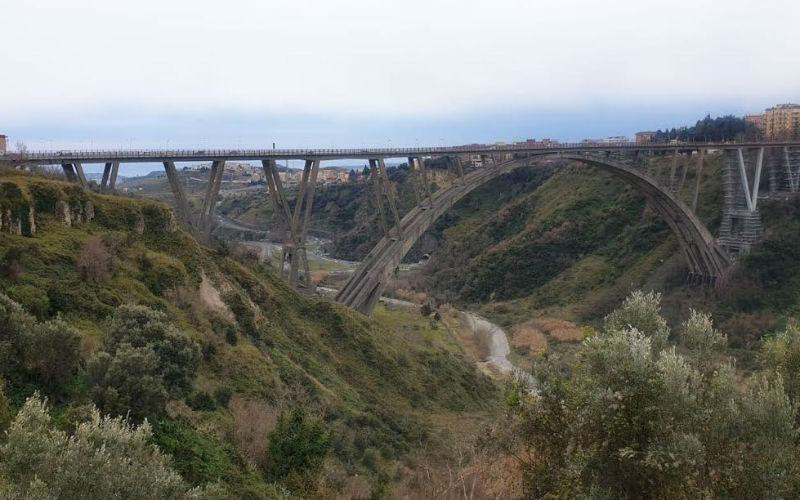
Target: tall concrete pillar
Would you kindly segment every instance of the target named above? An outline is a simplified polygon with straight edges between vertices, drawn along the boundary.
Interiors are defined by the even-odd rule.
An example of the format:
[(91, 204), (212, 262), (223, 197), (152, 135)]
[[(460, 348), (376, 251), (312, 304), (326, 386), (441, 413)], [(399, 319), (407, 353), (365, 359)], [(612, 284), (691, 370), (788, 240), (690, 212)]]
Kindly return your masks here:
[(163, 163), (167, 177), (174, 196), (176, 207), (176, 214), (179, 221), (182, 225), (192, 231), (194, 228), (187, 198), (182, 185), (173, 161), (165, 161)]
[(62, 169), (64, 173), (65, 177), (68, 182), (77, 182), (77, 176), (74, 169), (73, 165), (70, 163), (62, 163)]
[(212, 161), (211, 171), (209, 177), (209, 181), (204, 198), (198, 223), (199, 230), (205, 238), (209, 237), (214, 224), (214, 218), (217, 198), (220, 190), (225, 164), (224, 160)]
[(110, 162), (105, 163), (105, 164), (102, 176), (101, 185), (100, 183), (101, 190), (105, 190), (107, 187), (110, 176), (112, 164), (111, 162)]
[(89, 187), (81, 162), (74, 162), (73, 165), (75, 169), (75, 173), (77, 174), (77, 178), (81, 185), (85, 188)]
[(383, 231), (384, 236), (388, 234), (388, 226), (386, 222), (384, 210), (381, 175), (378, 169), (378, 159), (369, 159), (370, 174), (373, 184), (373, 189), (375, 197), (376, 207), (378, 214), (379, 223)]
[(116, 184), (120, 165), (120, 161), (113, 161), (112, 164), (110, 179), (108, 188), (112, 190), (116, 188)]

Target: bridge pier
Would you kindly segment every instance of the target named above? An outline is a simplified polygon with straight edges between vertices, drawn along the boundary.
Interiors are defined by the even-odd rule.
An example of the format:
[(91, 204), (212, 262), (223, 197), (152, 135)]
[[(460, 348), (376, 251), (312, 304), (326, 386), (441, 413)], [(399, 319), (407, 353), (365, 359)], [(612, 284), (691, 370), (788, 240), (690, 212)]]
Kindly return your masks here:
[(216, 160), (212, 162), (209, 180), (198, 220), (198, 230), (200, 235), (205, 239), (209, 238), (215, 222), (214, 219), (217, 198), (220, 190), (225, 164), (225, 160)]
[(174, 163), (173, 161), (164, 161), (163, 164), (167, 178), (174, 196), (176, 207), (175, 211), (179, 222), (194, 234), (194, 226), (188, 202)]
[(292, 219), (290, 208), (285, 196), (276, 163), (274, 159), (262, 160), (262, 165), (266, 178), (274, 212), (277, 218), (280, 236), (283, 243), (279, 267), (279, 272), (281, 277), (285, 276), (285, 265), (287, 253), (287, 245), (292, 241), (292, 247), (297, 240), (291, 221)]
[(62, 163), (62, 169), (64, 173), (65, 177), (68, 182), (77, 182), (77, 176), (74, 169), (73, 165), (70, 163)]
[(702, 177), (702, 173), (704, 165), (704, 160), (705, 150), (702, 148), (700, 148), (698, 156), (697, 165), (695, 185), (691, 209), (694, 211), (696, 211), (699, 194)]
[(106, 162), (104, 168), (103, 174), (100, 187), (103, 191), (107, 190), (111, 190), (115, 189), (119, 169), (120, 161), (113, 161), (111, 162)]
[(764, 153), (764, 147), (757, 149), (754, 161), (752, 187), (748, 179), (748, 162), (741, 148), (725, 154), (723, 175), (724, 205), (719, 239), (720, 243), (729, 253), (738, 254), (747, 254), (756, 243), (761, 239), (763, 228), (760, 213), (758, 209), (758, 200)]

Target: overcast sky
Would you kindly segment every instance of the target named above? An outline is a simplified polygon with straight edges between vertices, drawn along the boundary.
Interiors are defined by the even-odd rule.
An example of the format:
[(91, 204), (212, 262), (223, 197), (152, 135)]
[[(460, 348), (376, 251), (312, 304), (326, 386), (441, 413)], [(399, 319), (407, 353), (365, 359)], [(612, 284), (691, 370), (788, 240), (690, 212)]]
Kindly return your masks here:
[(0, 5), (0, 131), (33, 147), (200, 146), (319, 146), (447, 144), (547, 137), (574, 139), (623, 134), (692, 122), (702, 115), (756, 111), (774, 103), (800, 100), (800, 35), (797, 30), (800, 1), (646, 1), (477, 1), (157, 0), (1, 0)]

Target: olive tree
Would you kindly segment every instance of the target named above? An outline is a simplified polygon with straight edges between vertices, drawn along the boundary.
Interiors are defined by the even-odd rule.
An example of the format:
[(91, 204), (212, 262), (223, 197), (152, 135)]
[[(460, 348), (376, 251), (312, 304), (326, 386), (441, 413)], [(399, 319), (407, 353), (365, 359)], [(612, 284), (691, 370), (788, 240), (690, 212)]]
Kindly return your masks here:
[(89, 420), (79, 424), (71, 436), (53, 425), (46, 400), (41, 399), (37, 394), (27, 400), (8, 430), (6, 441), (0, 448), (0, 498), (43, 498), (120, 499), (183, 498), (200, 493), (189, 489), (188, 485), (171, 467), (171, 459), (149, 443), (152, 433), (147, 421), (137, 426), (120, 417), (102, 416), (96, 408), (92, 410)]

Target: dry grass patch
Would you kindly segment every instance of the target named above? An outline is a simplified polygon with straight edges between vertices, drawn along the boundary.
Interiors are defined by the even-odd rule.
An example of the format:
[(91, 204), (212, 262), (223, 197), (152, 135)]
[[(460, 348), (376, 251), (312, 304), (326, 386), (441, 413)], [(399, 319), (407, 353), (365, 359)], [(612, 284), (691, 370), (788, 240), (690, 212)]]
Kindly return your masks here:
[(572, 322), (553, 318), (537, 318), (524, 323), (540, 330), (554, 339), (561, 342), (579, 342), (584, 338), (584, 334), (581, 328)]
[(539, 329), (531, 325), (529, 321), (515, 327), (512, 332), (511, 345), (516, 349), (528, 349), (531, 355), (534, 355), (546, 352), (548, 347), (547, 340), (543, 332)]
[(238, 453), (253, 466), (260, 466), (266, 463), (268, 451), (268, 435), (275, 428), (278, 418), (278, 411), (264, 402), (252, 400), (245, 400), (235, 396), (230, 403), (233, 420), (232, 440)]

